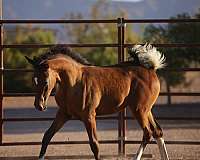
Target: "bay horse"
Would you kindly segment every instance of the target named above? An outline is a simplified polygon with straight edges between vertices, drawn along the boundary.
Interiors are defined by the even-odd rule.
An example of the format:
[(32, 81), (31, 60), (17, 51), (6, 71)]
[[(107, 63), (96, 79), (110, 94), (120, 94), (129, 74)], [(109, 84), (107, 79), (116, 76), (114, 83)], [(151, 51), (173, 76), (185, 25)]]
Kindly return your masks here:
[(63, 126), (65, 122), (75, 117), (82, 121), (84, 124), (88, 134), (90, 146), (96, 160), (100, 160), (99, 145), (97, 137), (96, 124), (96, 116), (110, 114), (122, 111), (125, 107), (129, 107), (133, 115), (140, 125), (143, 131), (143, 138), (140, 146), (134, 158), (136, 160), (140, 160), (146, 145), (150, 142), (152, 135), (158, 144), (162, 160), (169, 160), (163, 137), (162, 129), (154, 117), (151, 111), (153, 105), (158, 97), (160, 90), (160, 83), (156, 73), (157, 69), (164, 67), (165, 63), (165, 57), (154, 47), (149, 44), (144, 45), (134, 45), (129, 51), (130, 56), (134, 58), (133, 60), (110, 66), (96, 66), (92, 65), (78, 54), (73, 53), (70, 48), (64, 45), (56, 45), (43, 54), (33, 59), (26, 57), (29, 63), (33, 65), (34, 71), (33, 79), (36, 92), (34, 105), (37, 110), (44, 111), (47, 106), (47, 102), (51, 92), (55, 85), (58, 86), (56, 90), (55, 99), (59, 108), (55, 118), (50, 128), (45, 133), (42, 142), (41, 150), (39, 156), (39, 160), (44, 160), (44, 156), (48, 145), (55, 133)]

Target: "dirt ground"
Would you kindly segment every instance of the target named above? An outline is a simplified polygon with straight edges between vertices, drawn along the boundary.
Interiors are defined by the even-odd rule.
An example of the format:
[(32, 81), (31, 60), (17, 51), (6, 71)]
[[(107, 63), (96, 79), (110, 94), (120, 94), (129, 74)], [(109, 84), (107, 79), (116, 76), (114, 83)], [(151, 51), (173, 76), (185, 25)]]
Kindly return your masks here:
[[(26, 141), (36, 142), (41, 141), (44, 131), (50, 126), (51, 122), (49, 121), (41, 121), (37, 122), (4, 122), (4, 129), (3, 142), (28, 142)], [(33, 103), (33, 98), (22, 97), (20, 98), (4, 98), (4, 117), (8, 118), (49, 117), (54, 117), (56, 110), (55, 103), (51, 98), (49, 102), (50, 106), (46, 112), (39, 112), (34, 109), (32, 105)], [(164, 137), (166, 141), (200, 141), (200, 125), (199, 120), (186, 121), (180, 120), (175, 121), (173, 120), (158, 120), (164, 131)], [(80, 145), (50, 145), (47, 151), (47, 159), (61, 160), (86, 159), (94, 159), (91, 152), (88, 144)], [(194, 117), (192, 118), (200, 117), (200, 107), (198, 102), (194, 104), (179, 104), (168, 107), (164, 105), (156, 106), (153, 111), (156, 116), (161, 117)], [(33, 160), (37, 158), (40, 148), (39, 144), (34, 146), (0, 146), (0, 160)], [(88, 140), (83, 124), (78, 121), (69, 121), (55, 136), (52, 141)], [(167, 144), (168, 153), (171, 160), (200, 160), (200, 145), (175, 145)], [(100, 144), (100, 150), (103, 160), (128, 160), (133, 159), (133, 154), (137, 151), (139, 144), (130, 145), (130, 144), (126, 145), (126, 157), (121, 157), (117, 156), (118, 151), (117, 144)], [(99, 140), (116, 140), (118, 136), (117, 129), (118, 125), (116, 120), (100, 120), (97, 122), (98, 134)], [(136, 121), (128, 120), (127, 123), (127, 133), (126, 131), (127, 140), (141, 140), (142, 136), (142, 132)], [(156, 144), (149, 144), (144, 153), (145, 154), (143, 159), (158, 160), (160, 159), (158, 148)]]

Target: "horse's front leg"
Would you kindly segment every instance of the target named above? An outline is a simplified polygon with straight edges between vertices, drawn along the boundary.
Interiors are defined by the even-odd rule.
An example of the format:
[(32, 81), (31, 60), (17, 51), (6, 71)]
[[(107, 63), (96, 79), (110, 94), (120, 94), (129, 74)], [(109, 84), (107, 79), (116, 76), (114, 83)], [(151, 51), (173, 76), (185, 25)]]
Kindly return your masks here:
[(98, 139), (97, 138), (96, 127), (96, 123), (95, 116), (91, 116), (93, 115), (90, 116), (84, 120), (84, 123), (88, 134), (90, 146), (96, 160), (100, 160), (99, 147)]
[(43, 135), (42, 145), (39, 156), (39, 160), (44, 160), (44, 156), (46, 152), (47, 147), (52, 138), (59, 129), (63, 126), (66, 121), (70, 119), (71, 118), (64, 113), (64, 112), (59, 109), (56, 115), (56, 117), (53, 122), (49, 129), (45, 132), (44, 137)]

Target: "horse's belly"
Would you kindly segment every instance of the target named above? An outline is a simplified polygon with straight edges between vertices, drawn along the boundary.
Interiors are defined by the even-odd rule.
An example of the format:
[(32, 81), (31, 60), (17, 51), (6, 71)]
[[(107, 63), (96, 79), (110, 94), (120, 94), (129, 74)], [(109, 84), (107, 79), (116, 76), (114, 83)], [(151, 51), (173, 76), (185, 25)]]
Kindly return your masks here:
[(126, 101), (125, 97), (124, 99), (115, 99), (112, 97), (113, 98), (105, 97), (101, 100), (101, 101), (99, 105), (96, 110), (97, 115), (99, 115), (112, 114), (120, 111), (126, 107)]

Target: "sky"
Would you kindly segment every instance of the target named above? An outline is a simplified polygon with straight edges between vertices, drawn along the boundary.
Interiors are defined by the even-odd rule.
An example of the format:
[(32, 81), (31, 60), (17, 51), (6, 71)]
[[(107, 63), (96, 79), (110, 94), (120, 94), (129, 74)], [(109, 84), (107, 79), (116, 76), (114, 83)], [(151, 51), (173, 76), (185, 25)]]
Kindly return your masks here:
[(110, 1), (123, 2), (139, 2), (144, 0), (112, 0)]
[[(67, 14), (74, 13), (81, 13), (87, 18), (89, 17), (91, 5), (92, 6), (95, 4), (97, 0), (40, 0), (3, 0), (3, 13), (5, 19), (59, 19), (63, 17)], [(106, 0), (111, 3), (108, 4), (116, 9), (121, 8), (128, 12), (129, 18), (168, 18), (175, 15), (179, 13), (187, 12), (193, 14), (198, 11), (198, 8), (200, 8), (200, 0)]]

